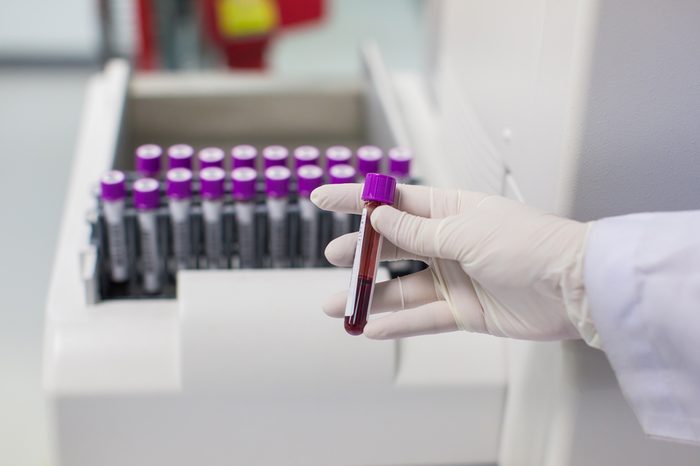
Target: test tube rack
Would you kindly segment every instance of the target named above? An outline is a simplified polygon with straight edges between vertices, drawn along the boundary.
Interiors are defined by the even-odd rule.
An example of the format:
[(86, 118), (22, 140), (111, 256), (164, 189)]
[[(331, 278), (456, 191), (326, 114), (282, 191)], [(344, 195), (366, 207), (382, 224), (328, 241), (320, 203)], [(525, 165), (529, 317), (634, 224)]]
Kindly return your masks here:
[[(138, 175), (134, 172), (127, 172), (127, 202), (125, 213), (129, 270), (129, 281), (115, 284), (110, 278), (110, 259), (107, 244), (107, 230), (103, 209), (97, 192), (97, 207), (87, 215), (90, 226), (90, 243), (97, 251), (97, 274), (85, 279), (85, 286), (93, 302), (116, 299), (175, 299), (177, 289), (177, 269), (173, 256), (172, 227), (165, 192), (165, 182), (161, 179), (161, 205), (157, 211), (161, 266), (161, 281), (164, 285), (159, 293), (145, 293), (140, 280), (139, 261), (140, 248), (136, 212), (131, 199), (132, 184)], [(224, 187), (227, 195), (223, 210), (223, 248), (225, 257), (218, 268), (231, 269), (240, 268), (237, 259), (239, 247), (236, 231), (236, 216), (233, 201), (230, 195), (232, 183), (228, 179)], [(256, 242), (255, 265), (256, 269), (271, 268), (269, 257), (267, 236), (268, 232), (267, 209), (265, 202), (264, 181), (259, 179), (256, 186), (255, 213)], [(193, 202), (190, 211), (190, 219), (192, 231), (192, 269), (199, 270), (209, 269), (204, 247), (203, 225), (201, 199), (199, 195), (200, 184), (196, 178), (193, 182)], [(291, 268), (302, 268), (303, 264), (300, 254), (300, 229), (299, 208), (297, 201), (296, 180), (292, 179), (290, 186), (290, 195), (287, 216), (288, 254)], [(332, 239), (332, 212), (319, 211), (319, 235), (316, 267), (330, 267), (322, 252)], [(391, 267), (390, 274), (397, 276), (415, 272), (425, 267), (422, 263), (414, 261), (401, 261), (401, 267)], [(352, 227), (355, 231), (359, 223), (359, 215), (352, 215)]]

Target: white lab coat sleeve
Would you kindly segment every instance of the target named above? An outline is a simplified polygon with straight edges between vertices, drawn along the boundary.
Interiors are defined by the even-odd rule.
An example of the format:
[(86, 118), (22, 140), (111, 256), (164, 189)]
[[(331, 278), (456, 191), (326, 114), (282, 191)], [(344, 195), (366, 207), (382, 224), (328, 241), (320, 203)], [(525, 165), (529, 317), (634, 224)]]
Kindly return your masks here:
[(623, 392), (646, 433), (653, 436), (696, 443), (700, 441), (700, 212), (676, 212), (672, 213), (638, 214), (604, 219), (594, 223), (587, 242), (584, 269), (584, 278), (591, 315), (600, 337), (602, 346), (615, 372)]

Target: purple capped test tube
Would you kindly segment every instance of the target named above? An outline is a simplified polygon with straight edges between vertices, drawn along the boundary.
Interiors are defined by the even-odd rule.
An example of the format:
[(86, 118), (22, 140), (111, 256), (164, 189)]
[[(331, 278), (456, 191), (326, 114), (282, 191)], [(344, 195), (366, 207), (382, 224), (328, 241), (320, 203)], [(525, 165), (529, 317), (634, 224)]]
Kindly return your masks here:
[(323, 170), (319, 167), (315, 165), (308, 165), (300, 167), (297, 171), (298, 189), (299, 196), (298, 200), (299, 204), (301, 224), (301, 254), (302, 262), (305, 267), (313, 267), (317, 265), (319, 254), (319, 237), (320, 233), (319, 224), (319, 209), (311, 202), (310, 198), (311, 192), (323, 183)]
[[(329, 183), (334, 184), (354, 183), (356, 178), (356, 170), (350, 165), (344, 164), (340, 164), (331, 167), (328, 172)], [(333, 212), (332, 233), (332, 237), (337, 237), (350, 232), (352, 228), (350, 214), (339, 212)]]
[(364, 179), (368, 173), (380, 173), (380, 166), (383, 156), (382, 150), (376, 146), (366, 145), (357, 149), (357, 169), (361, 179), (364, 180)]
[(201, 192), (204, 222), (205, 244), (205, 251), (207, 259), (208, 269), (226, 268), (228, 261), (224, 254), (223, 247), (223, 205), (224, 191), (225, 171), (219, 167), (209, 167), (200, 171)]
[(411, 150), (406, 147), (394, 147), (388, 151), (388, 173), (400, 182), (407, 182), (410, 178), (410, 172), (413, 155)]
[(235, 208), (238, 243), (238, 266), (241, 268), (251, 268), (256, 266), (258, 262), (257, 257), (257, 253), (255, 213), (255, 201), (257, 177), (257, 172), (253, 168), (247, 167), (241, 167), (233, 170), (231, 174), (232, 182), (232, 196), (235, 202)]
[(185, 144), (177, 144), (169, 147), (167, 151), (170, 169), (177, 168), (184, 168), (192, 170), (193, 165), (194, 149), (192, 146)]
[(264, 168), (267, 169), (274, 166), (282, 166), (286, 167), (288, 165), (289, 151), (284, 146), (276, 145), (272, 145), (264, 148), (263, 150)]
[(129, 265), (124, 215), (126, 191), (125, 186), (125, 175), (122, 171), (112, 170), (103, 174), (100, 180), (100, 194), (107, 227), (107, 248), (109, 259), (111, 280), (115, 282), (124, 282), (128, 280), (129, 274)]
[(209, 147), (201, 149), (198, 153), (199, 165), (200, 170), (210, 167), (215, 167), (224, 168), (225, 152), (221, 148), (217, 147)]
[(377, 269), (381, 254), (381, 237), (371, 224), (371, 216), (375, 208), (382, 205), (392, 205), (395, 198), (396, 180), (390, 176), (374, 173), (368, 173), (364, 183), (361, 197), (364, 202), (355, 252), (349, 292), (346, 303), (344, 325), (347, 332), (352, 335), (362, 334), (370, 313)]
[(295, 168), (297, 169), (303, 166), (308, 165), (319, 165), (320, 153), (319, 149), (313, 146), (307, 145), (303, 145), (305, 146), (300, 146), (295, 149), (293, 154), (295, 162)]
[(162, 285), (161, 274), (161, 256), (159, 246), (157, 222), (157, 212), (160, 202), (160, 186), (158, 180), (151, 178), (142, 178), (135, 181), (133, 185), (134, 204), (138, 213), (140, 252), (140, 261), (144, 292), (149, 293), (156, 293), (160, 291)]
[(160, 146), (153, 144), (147, 144), (137, 147), (135, 151), (136, 165), (136, 171), (143, 176), (148, 177), (157, 177), (161, 170), (161, 160), (163, 151)]
[(332, 167), (336, 165), (345, 164), (351, 164), (352, 158), (352, 151), (348, 147), (336, 145), (328, 148), (325, 153), (326, 155), (326, 168), (328, 171)]
[(265, 170), (265, 188), (267, 197), (266, 202), (268, 211), (269, 239), (269, 251), (271, 266), (275, 268), (289, 267), (289, 262), (287, 222), (287, 213), (289, 189), (289, 184), (291, 176), (290, 170), (283, 166), (273, 166)]
[(243, 167), (256, 168), (256, 162), (258, 153), (256, 148), (251, 145), (238, 145), (233, 147), (231, 151), (232, 161), (232, 168), (235, 169)]
[(192, 268), (194, 260), (192, 252), (192, 242), (191, 219), (190, 213), (192, 194), (192, 172), (186, 168), (173, 168), (168, 171), (166, 176), (167, 180), (167, 190), (168, 204), (171, 221), (175, 266), (176, 270)]

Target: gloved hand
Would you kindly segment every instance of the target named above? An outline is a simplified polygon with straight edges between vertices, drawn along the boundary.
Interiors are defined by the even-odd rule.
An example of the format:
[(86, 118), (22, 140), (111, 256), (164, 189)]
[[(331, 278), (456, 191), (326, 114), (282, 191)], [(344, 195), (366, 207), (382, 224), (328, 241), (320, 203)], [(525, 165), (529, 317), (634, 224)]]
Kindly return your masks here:
[[(398, 185), (395, 206), (379, 206), (371, 216), (372, 226), (384, 236), (381, 260), (417, 259), (427, 263), (430, 268), (414, 274), (376, 284), (371, 313), (375, 314), (397, 311), (370, 320), (363, 333), (369, 338), (384, 339), (453, 331), (458, 329), (521, 339), (548, 340), (583, 338), (597, 346), (597, 333), (589, 317), (582, 275), (584, 250), (589, 225), (548, 214), (502, 197), (480, 193), (418, 186)], [(319, 187), (312, 193), (311, 200), (322, 209), (350, 213), (361, 213), (361, 184), (338, 184)], [(352, 266), (357, 233), (351, 233), (333, 240), (326, 249), (326, 258), (336, 266)], [(334, 317), (343, 317), (347, 290), (330, 297), (324, 305), (325, 312)]]

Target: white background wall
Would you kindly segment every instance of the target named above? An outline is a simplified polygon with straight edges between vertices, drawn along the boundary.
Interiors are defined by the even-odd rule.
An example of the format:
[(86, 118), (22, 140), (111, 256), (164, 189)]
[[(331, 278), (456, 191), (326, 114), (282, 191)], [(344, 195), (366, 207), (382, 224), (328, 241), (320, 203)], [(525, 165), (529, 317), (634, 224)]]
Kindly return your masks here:
[(43, 59), (52, 58), (85, 59), (95, 56), (97, 42), (97, 22), (94, 14), (97, 0), (0, 0), (0, 58), (34, 58)]

